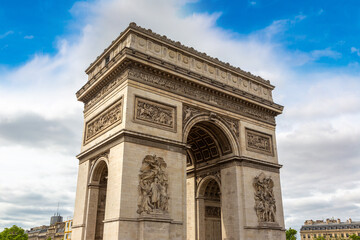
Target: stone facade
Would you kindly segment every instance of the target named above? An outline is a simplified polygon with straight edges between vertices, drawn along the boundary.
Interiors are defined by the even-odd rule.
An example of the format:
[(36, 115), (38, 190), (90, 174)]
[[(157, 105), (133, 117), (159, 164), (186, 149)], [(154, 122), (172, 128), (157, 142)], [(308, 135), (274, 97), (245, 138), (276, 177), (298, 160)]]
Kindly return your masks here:
[(310, 220), (306, 220), (304, 224), (300, 230), (300, 235), (301, 239), (305, 239), (310, 240), (316, 239), (318, 237), (323, 237), (327, 240), (350, 239), (349, 237), (353, 235), (360, 236), (360, 221), (355, 222), (350, 218), (345, 222), (341, 222), (340, 219), (326, 219), (326, 221), (322, 220), (315, 220), (317, 221)]
[(50, 238), (56, 240), (64, 240), (65, 232), (64, 234), (65, 222), (58, 222), (46, 227), (45, 225), (37, 227), (32, 228), (26, 232), (28, 235), (28, 239), (31, 240), (46, 240)]
[(79, 162), (79, 168), (72, 237), (76, 240), (94, 239), (169, 240), (267, 239), (285, 240), (281, 192), (275, 133), (275, 117), (282, 113), (283, 107), (273, 102), (272, 95), (273, 86), (268, 81), (182, 45), (131, 23), (127, 29), (85, 70), (89, 77), (88, 81), (77, 93), (78, 100), (84, 102), (84, 133)]

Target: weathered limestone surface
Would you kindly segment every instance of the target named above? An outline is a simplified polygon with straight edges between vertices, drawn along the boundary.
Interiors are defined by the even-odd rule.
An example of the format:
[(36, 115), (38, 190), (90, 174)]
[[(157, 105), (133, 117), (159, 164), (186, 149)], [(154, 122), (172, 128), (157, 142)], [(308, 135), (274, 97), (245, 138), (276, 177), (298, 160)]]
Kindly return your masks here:
[[(275, 117), (282, 112), (283, 107), (273, 102), (272, 95), (273, 86), (268, 81), (206, 55), (130, 23), (128, 28), (85, 70), (89, 77), (88, 81), (77, 93), (78, 100), (84, 102), (84, 131), (79, 159), (78, 181), (74, 215), (73, 240), (95, 240), (95, 236), (102, 236), (101, 239), (152, 240), (208, 240), (210, 235), (216, 240), (256, 240), (260, 239), (285, 240), (281, 190), (275, 132)], [(103, 220), (97, 212), (98, 200), (102, 198), (99, 189), (106, 189), (105, 216)], [(258, 176), (266, 180), (253, 185)], [(103, 222), (103, 231), (95, 226)]]

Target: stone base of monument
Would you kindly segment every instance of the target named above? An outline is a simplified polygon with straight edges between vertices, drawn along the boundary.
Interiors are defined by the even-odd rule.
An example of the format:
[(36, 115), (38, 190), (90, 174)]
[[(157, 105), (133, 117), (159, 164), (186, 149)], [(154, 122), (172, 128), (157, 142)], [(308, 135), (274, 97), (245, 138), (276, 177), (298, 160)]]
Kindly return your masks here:
[(247, 239), (255, 239), (270, 240), (274, 239), (279, 240), (285, 240), (285, 235), (284, 233), (285, 229), (281, 227), (278, 223), (274, 222), (259, 222), (258, 226), (245, 226), (244, 228), (247, 232), (246, 237), (247, 235)]
[(154, 210), (153, 212), (149, 214), (145, 213), (142, 213), (138, 219), (139, 221), (139, 240), (167, 240), (171, 239), (170, 236), (171, 229), (170, 228), (171, 222), (173, 221), (168, 214), (161, 211)]

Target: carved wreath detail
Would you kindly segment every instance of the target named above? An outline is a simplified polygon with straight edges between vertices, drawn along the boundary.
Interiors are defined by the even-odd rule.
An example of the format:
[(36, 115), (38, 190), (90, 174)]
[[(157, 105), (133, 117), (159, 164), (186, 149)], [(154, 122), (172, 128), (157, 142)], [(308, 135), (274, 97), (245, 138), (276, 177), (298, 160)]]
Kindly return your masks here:
[(168, 212), (168, 200), (169, 198), (167, 193), (168, 187), (168, 176), (166, 170), (167, 165), (163, 158), (159, 157), (156, 157), (156, 155), (147, 155), (143, 160), (139, 176), (139, 192), (138, 207), (137, 214), (146, 213), (164, 213)]
[(259, 222), (275, 222), (276, 204), (275, 198), (273, 192), (273, 188), (274, 184), (273, 180), (269, 177), (265, 177), (264, 173), (261, 173), (260, 175), (254, 178), (253, 187), (254, 185), (255, 191), (255, 209), (258, 219)]

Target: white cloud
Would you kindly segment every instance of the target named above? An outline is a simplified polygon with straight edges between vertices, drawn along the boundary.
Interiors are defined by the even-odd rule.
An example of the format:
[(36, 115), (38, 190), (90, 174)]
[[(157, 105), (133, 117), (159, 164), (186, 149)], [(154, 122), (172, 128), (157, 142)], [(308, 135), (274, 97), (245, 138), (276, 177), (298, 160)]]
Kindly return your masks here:
[(24, 36), (24, 39), (33, 39), (35, 37), (32, 35), (28, 35)]
[(341, 57), (341, 53), (334, 51), (329, 48), (325, 48), (327, 49), (319, 50), (315, 50), (311, 52), (311, 54), (314, 59), (318, 59), (323, 57), (327, 57), (335, 59), (337, 59)]
[(351, 53), (356, 53), (359, 57), (360, 55), (360, 49), (353, 47), (351, 47)]
[[(278, 145), (280, 161), (284, 166), (281, 172), (286, 220), (286, 227), (299, 227), (306, 218), (355, 216), (360, 207), (353, 204), (360, 189), (356, 173), (360, 170), (358, 161), (360, 154), (358, 149), (360, 133), (359, 124), (360, 120), (359, 99), (357, 95), (360, 90), (358, 79), (355, 74), (344, 74), (344, 69), (330, 69), (301, 72), (296, 67), (308, 64), (321, 57), (342, 57), (328, 48), (311, 52), (289, 51), (281, 43), (276, 41), (276, 36), (282, 34), (298, 22), (304, 20), (305, 16), (301, 14), (291, 19), (276, 20), (268, 27), (244, 36), (219, 28), (215, 21), (220, 17), (219, 13), (209, 14), (196, 13), (186, 16), (181, 15), (181, 7), (185, 1), (165, 0), (148, 1), (144, 0), (121, 1), (113, 0), (101, 0), (90, 3), (78, 1), (70, 11), (77, 20), (74, 24), (79, 34), (61, 38), (57, 43), (58, 51), (54, 56), (38, 54), (20, 68), (3, 71), (0, 76), (0, 96), (6, 101), (0, 101), (0, 142), (7, 145), (0, 148), (2, 170), (0, 176), (0, 191), (16, 197), (0, 197), (0, 228), (6, 227), (14, 223), (21, 224), (20, 220), (13, 218), (16, 212), (23, 214), (23, 227), (45, 224), (57, 205), (42, 193), (49, 193), (55, 199), (65, 199), (64, 208), (65, 215), (71, 213), (75, 196), (77, 161), (74, 156), (80, 148), (82, 121), (82, 104), (76, 101), (75, 92), (87, 81), (84, 71), (93, 60), (127, 27), (128, 23), (134, 21), (138, 24), (203, 52), (270, 80), (278, 87), (274, 92), (275, 101), (285, 106), (284, 114), (278, 117)], [(19, 126), (30, 128), (38, 123), (40, 136), (31, 142), (32, 129), (7, 130)], [(43, 209), (38, 208), (32, 199), (28, 204), (27, 199), (41, 198), (46, 203)], [(27, 212), (11, 203), (14, 199), (36, 213)], [(43, 142), (40, 138), (50, 138), (51, 134), (57, 134), (56, 138)], [(68, 142), (75, 146), (71, 147), (63, 141), (68, 137), (76, 140)], [(13, 142), (22, 133), (22, 141)], [(343, 198), (342, 209), (338, 206)], [(31, 220), (37, 216), (36, 222)]]
[(0, 39), (2, 39), (8, 36), (9, 35), (13, 34), (15, 32), (11, 30), (12, 31), (8, 31), (3, 34), (0, 34)]

